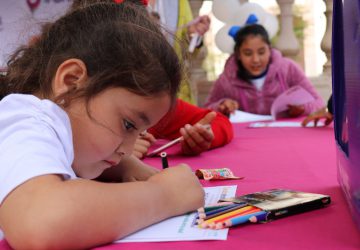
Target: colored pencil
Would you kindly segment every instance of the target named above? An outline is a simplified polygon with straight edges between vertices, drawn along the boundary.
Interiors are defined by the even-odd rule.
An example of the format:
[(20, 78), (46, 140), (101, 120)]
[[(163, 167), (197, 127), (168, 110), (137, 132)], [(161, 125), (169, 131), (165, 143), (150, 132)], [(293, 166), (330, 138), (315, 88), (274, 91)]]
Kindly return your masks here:
[(259, 222), (263, 222), (267, 220), (267, 217), (268, 213), (261, 213), (263, 214), (255, 215), (254, 215), (250, 218), (249, 219), (250, 222), (255, 223)]
[(217, 220), (228, 217), (229, 216), (239, 214), (239, 213), (247, 211), (253, 208), (253, 206), (245, 206), (247, 207), (243, 207), (228, 213), (224, 214), (218, 216), (204, 221), (203, 223), (199, 224), (199, 227), (206, 228), (207, 228), (209, 224)]
[(211, 228), (217, 228), (215, 229), (224, 228), (223, 223), (231, 219), (247, 215), (262, 211), (261, 209), (257, 208), (253, 208), (251, 209), (241, 213), (229, 216), (215, 221), (211, 223), (212, 224), (208, 226)]
[(215, 220), (212, 222), (219, 223), (217, 222), (222, 222), (231, 218), (232, 218), (248, 214), (251, 214), (252, 213), (261, 211), (261, 209), (255, 207), (253, 208), (252, 208), (248, 210), (241, 212), (237, 214), (229, 215), (223, 218)]
[(267, 214), (267, 212), (265, 211), (261, 211), (250, 214), (241, 216), (230, 219), (224, 222), (223, 221), (223, 226), (226, 227), (230, 227), (238, 225), (243, 224), (249, 221), (250, 218), (255, 216), (259, 216), (263, 214)]
[[(146, 155), (149, 157), (157, 155), (159, 153), (164, 150), (177, 144), (181, 142), (182, 139), (183, 141), (183, 137), (181, 136), (177, 138), (162, 146), (154, 150), (148, 154)], [(210, 124), (206, 124), (202, 126), (205, 128), (210, 130), (211, 126)]]
[(229, 207), (227, 206), (232, 205), (230, 204), (228, 205), (222, 205), (210, 207), (202, 207), (197, 210), (198, 213), (205, 213), (216, 210), (220, 208)]
[(223, 214), (233, 211), (239, 208), (247, 206), (247, 204), (245, 203), (238, 203), (231, 205), (221, 208), (207, 212), (203, 213), (199, 213), (199, 218), (207, 220)]

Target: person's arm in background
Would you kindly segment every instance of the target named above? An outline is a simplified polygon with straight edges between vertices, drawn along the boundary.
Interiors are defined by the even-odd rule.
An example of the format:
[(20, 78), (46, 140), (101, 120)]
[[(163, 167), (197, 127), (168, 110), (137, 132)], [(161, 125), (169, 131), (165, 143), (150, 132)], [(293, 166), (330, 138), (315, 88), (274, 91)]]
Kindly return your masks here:
[(319, 120), (324, 119), (325, 121), (325, 126), (329, 125), (333, 120), (333, 113), (332, 98), (332, 94), (328, 100), (327, 107), (324, 107), (310, 114), (303, 120), (302, 125), (302, 126), (306, 127), (309, 122), (314, 121), (314, 127), (316, 127)]
[[(183, 154), (191, 155), (198, 154), (209, 149), (222, 146), (230, 142), (233, 137), (233, 128), (228, 118), (221, 114), (211, 110), (198, 107), (183, 101), (181, 99), (177, 99), (177, 103), (173, 110), (167, 113), (156, 125), (149, 129), (147, 134), (151, 134), (153, 137), (172, 140), (182, 136), (181, 146)], [(139, 137), (136, 142), (133, 153), (137, 158), (142, 158), (147, 155), (148, 148), (153, 144), (144, 137)], [(211, 124), (211, 129), (206, 129), (201, 125)]]
[[(181, 135), (179, 130), (187, 124), (193, 125), (197, 123), (207, 115), (212, 110), (201, 108), (178, 99), (175, 109), (170, 112), (158, 122), (155, 126), (149, 129), (149, 132), (155, 136), (155, 138), (160, 138), (172, 140), (177, 138)], [(211, 123), (211, 128), (214, 135), (214, 139), (212, 140), (210, 148), (220, 147), (228, 143), (232, 140), (233, 136), (233, 129), (231, 124), (227, 117), (217, 112), (215, 117)]]
[(324, 102), (320, 96), (315, 89), (313, 85), (310, 81), (305, 75), (303, 71), (295, 62), (291, 61), (288, 59), (290, 64), (289, 64), (287, 76), (287, 80), (289, 84), (290, 87), (297, 85), (301, 86), (313, 96), (315, 100), (312, 102), (302, 105), (304, 109), (303, 113), (301, 114), (307, 115), (321, 108), (325, 105)]

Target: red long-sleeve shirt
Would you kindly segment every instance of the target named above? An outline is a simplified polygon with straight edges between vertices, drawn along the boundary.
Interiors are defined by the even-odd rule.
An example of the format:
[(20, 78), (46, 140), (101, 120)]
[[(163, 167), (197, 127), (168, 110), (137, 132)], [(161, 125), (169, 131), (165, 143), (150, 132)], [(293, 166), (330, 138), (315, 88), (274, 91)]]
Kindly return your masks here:
[[(184, 125), (189, 124), (194, 125), (200, 120), (208, 113), (213, 110), (198, 107), (181, 100), (182, 99), (177, 99), (176, 106), (163, 117), (155, 126), (151, 127), (148, 131), (156, 137), (154, 138), (163, 139), (167, 139), (172, 140), (182, 135), (179, 131)], [(232, 140), (233, 136), (233, 130), (232, 125), (227, 117), (217, 112), (217, 115), (211, 123), (211, 127), (214, 134), (214, 140), (212, 141), (211, 148), (222, 146), (228, 143)]]

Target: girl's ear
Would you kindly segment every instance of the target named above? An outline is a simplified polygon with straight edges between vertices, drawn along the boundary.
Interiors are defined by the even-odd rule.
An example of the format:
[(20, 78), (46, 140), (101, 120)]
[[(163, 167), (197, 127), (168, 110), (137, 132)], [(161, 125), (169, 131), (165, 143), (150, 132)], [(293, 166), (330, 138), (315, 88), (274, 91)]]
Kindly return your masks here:
[(88, 78), (86, 66), (82, 60), (76, 59), (69, 59), (61, 63), (58, 68), (53, 79), (53, 84), (52, 82), (53, 89), (53, 93), (55, 97), (75, 89), (81, 88), (86, 82)]

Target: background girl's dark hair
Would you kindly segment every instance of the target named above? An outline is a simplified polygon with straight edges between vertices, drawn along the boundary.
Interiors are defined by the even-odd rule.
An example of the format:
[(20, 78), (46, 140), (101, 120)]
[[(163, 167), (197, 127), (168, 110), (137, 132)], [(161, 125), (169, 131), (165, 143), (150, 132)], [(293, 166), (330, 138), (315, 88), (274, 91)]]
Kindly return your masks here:
[[(236, 57), (239, 55), (239, 51), (241, 46), (246, 39), (250, 36), (260, 36), (266, 44), (268, 44), (271, 48), (271, 43), (269, 37), (269, 36), (266, 30), (262, 25), (256, 24), (251, 24), (245, 26), (239, 30), (236, 34), (235, 39), (234, 53)], [(238, 66), (237, 75), (238, 78), (247, 82), (250, 83), (250, 80), (251, 76), (250, 76), (240, 60), (236, 58), (237, 66)]]
[(107, 88), (116, 87), (122, 87), (136, 94), (148, 96), (164, 93), (170, 94), (171, 98), (175, 100), (181, 77), (181, 67), (176, 54), (159, 29), (157, 24), (137, 6), (126, 1), (122, 4), (104, 3), (93, 4), (70, 12), (52, 24), (47, 25), (37, 41), (31, 45), (20, 48), (11, 58), (9, 62), (6, 77), (0, 78), (0, 95), (6, 95), (11, 93), (38, 94), (45, 98), (50, 98), (52, 94), (52, 88), (51, 83), (58, 66), (64, 61), (71, 58), (81, 59), (86, 65), (89, 82), (83, 89), (77, 89), (63, 95), (54, 101), (64, 100), (67, 105), (73, 98), (85, 97), (86, 101)]

